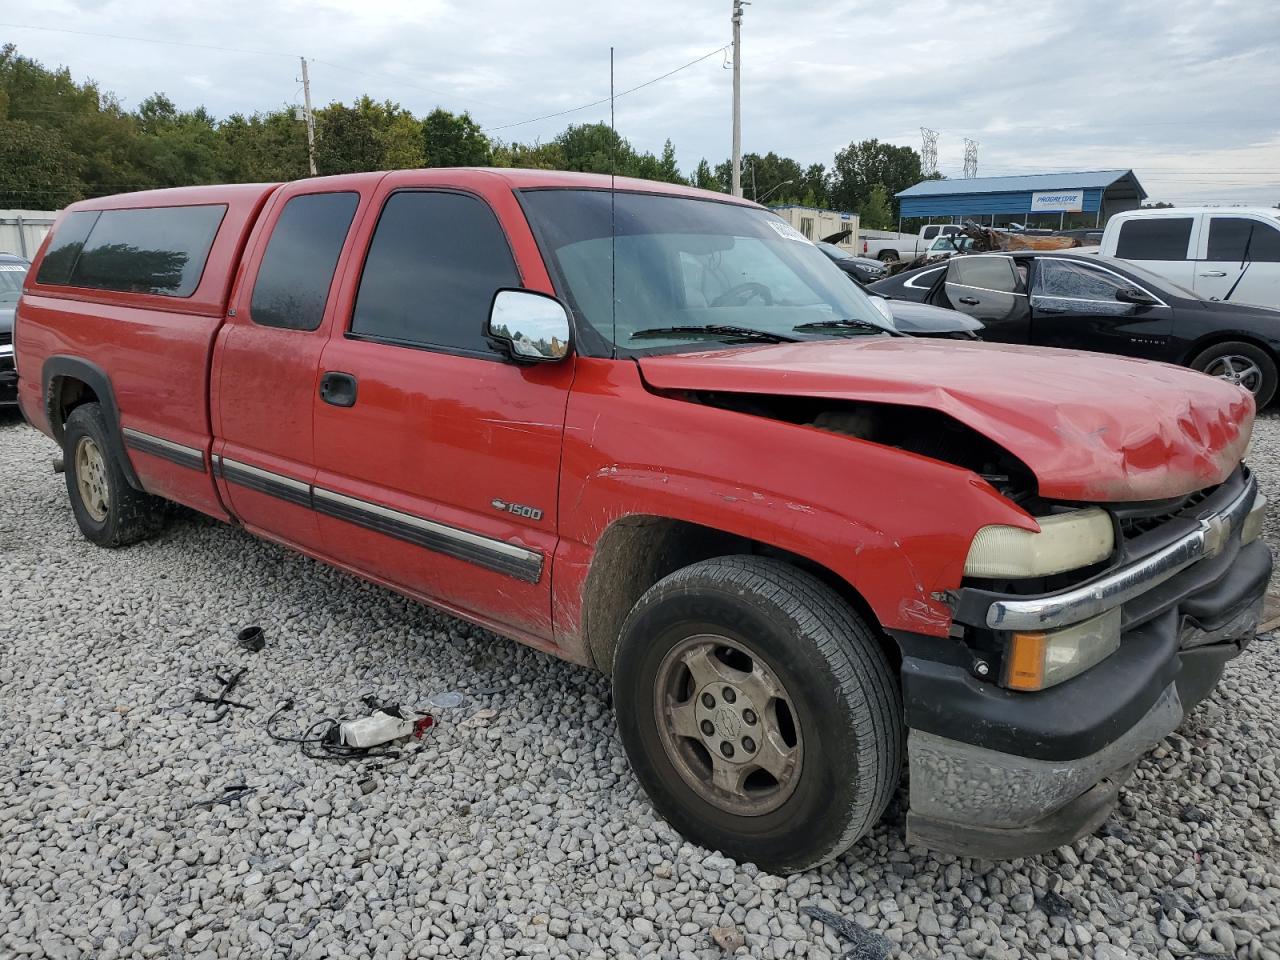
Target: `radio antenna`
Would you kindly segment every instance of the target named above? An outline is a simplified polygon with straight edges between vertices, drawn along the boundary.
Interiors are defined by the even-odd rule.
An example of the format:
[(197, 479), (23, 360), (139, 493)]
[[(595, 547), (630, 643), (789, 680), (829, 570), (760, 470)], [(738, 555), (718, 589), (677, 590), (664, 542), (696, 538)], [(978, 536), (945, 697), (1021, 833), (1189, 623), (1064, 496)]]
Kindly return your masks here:
[(610, 221), (611, 245), (610, 254), (611, 276), (611, 294), (612, 354), (613, 359), (617, 359), (617, 335), (616, 312), (617, 305), (616, 288), (616, 192), (615, 188), (617, 141), (614, 101), (614, 47), (610, 46), (610, 118), (611, 140), (610, 163)]

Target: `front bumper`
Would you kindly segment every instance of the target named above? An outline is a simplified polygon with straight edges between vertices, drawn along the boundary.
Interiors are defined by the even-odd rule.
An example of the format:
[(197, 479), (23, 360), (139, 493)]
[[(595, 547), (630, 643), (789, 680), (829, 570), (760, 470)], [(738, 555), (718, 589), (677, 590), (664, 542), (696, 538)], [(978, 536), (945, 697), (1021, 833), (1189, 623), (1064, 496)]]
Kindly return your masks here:
[(17, 385), (18, 381), (17, 372), (14, 364), (13, 347), (8, 344), (0, 344), (0, 406), (16, 404), (17, 400)]
[(907, 834), (912, 841), (958, 854), (1001, 858), (1030, 855), (1055, 848), (1097, 828), (1113, 808), (1120, 787), (1135, 762), (1178, 724), (1216, 686), (1226, 663), (1254, 638), (1272, 565), (1270, 551), (1262, 541), (1240, 544), (1240, 524), (1255, 500), (1256, 483), (1241, 470), (1188, 516), (1181, 516), (1128, 550), (1119, 566), (1082, 587), (1030, 599), (965, 588), (956, 599), (956, 621), (978, 631), (1009, 626), (1008, 615), (1036, 617), (1039, 628), (1068, 623), (1120, 605), (1123, 614), (1121, 647), (1104, 661), (1069, 681), (1036, 693), (1010, 691), (972, 675), (972, 655), (962, 639), (940, 652), (936, 639), (930, 652), (922, 642), (904, 642), (903, 683), (907, 717), (911, 784)]

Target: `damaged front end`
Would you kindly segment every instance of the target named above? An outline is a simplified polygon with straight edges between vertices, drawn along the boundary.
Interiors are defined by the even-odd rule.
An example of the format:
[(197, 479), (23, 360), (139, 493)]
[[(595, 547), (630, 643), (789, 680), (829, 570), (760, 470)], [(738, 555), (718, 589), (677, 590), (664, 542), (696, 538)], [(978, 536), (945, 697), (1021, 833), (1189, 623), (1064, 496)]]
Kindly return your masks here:
[(1105, 559), (1072, 572), (1020, 578), (979, 566), (968, 566), (963, 586), (952, 594), (954, 649), (939, 657), (937, 645), (904, 635), (903, 683), (911, 772), (910, 837), (925, 845), (967, 855), (1010, 857), (1043, 852), (1093, 830), (1106, 818), (1132, 765), (1214, 688), (1226, 664), (1254, 638), (1273, 561), (1260, 536), (1267, 503), (1243, 464), (1222, 484), (1173, 500), (1092, 507), (1110, 525), (1112, 546)]

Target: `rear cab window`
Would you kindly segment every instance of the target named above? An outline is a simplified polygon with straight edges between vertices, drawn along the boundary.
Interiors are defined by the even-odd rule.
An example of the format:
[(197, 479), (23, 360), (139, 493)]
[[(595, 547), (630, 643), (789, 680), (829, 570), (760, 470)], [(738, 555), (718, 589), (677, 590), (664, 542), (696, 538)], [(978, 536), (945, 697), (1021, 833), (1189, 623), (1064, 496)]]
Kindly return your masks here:
[(1280, 262), (1280, 229), (1262, 221), (1250, 218), (1214, 215), (1210, 218), (1206, 259), (1210, 261), (1220, 261), (1242, 263), (1247, 260), (1253, 262)]
[[(197, 287), (227, 206), (221, 204), (123, 209), (71, 214), (68, 225), (73, 228), (64, 242), (61, 228), (37, 276), (38, 283), (182, 298), (190, 297)], [(80, 217), (94, 217), (91, 224)]]
[(1193, 217), (1152, 217), (1131, 219), (1123, 222), (1120, 229), (1115, 256), (1122, 259), (1137, 260), (1183, 261), (1188, 259), (1193, 223)]

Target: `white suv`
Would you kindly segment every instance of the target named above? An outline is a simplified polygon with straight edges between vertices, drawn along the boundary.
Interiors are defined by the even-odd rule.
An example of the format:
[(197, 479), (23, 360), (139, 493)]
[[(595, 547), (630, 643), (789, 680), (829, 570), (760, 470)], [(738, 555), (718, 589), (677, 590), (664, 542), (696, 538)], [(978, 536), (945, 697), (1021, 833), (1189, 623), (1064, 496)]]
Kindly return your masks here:
[(1225, 300), (1280, 308), (1280, 210), (1256, 207), (1225, 207), (1217, 208), (1174, 208), (1138, 210), (1115, 215), (1108, 221), (1101, 244), (1101, 255), (1123, 258), (1162, 275), (1208, 299)]

